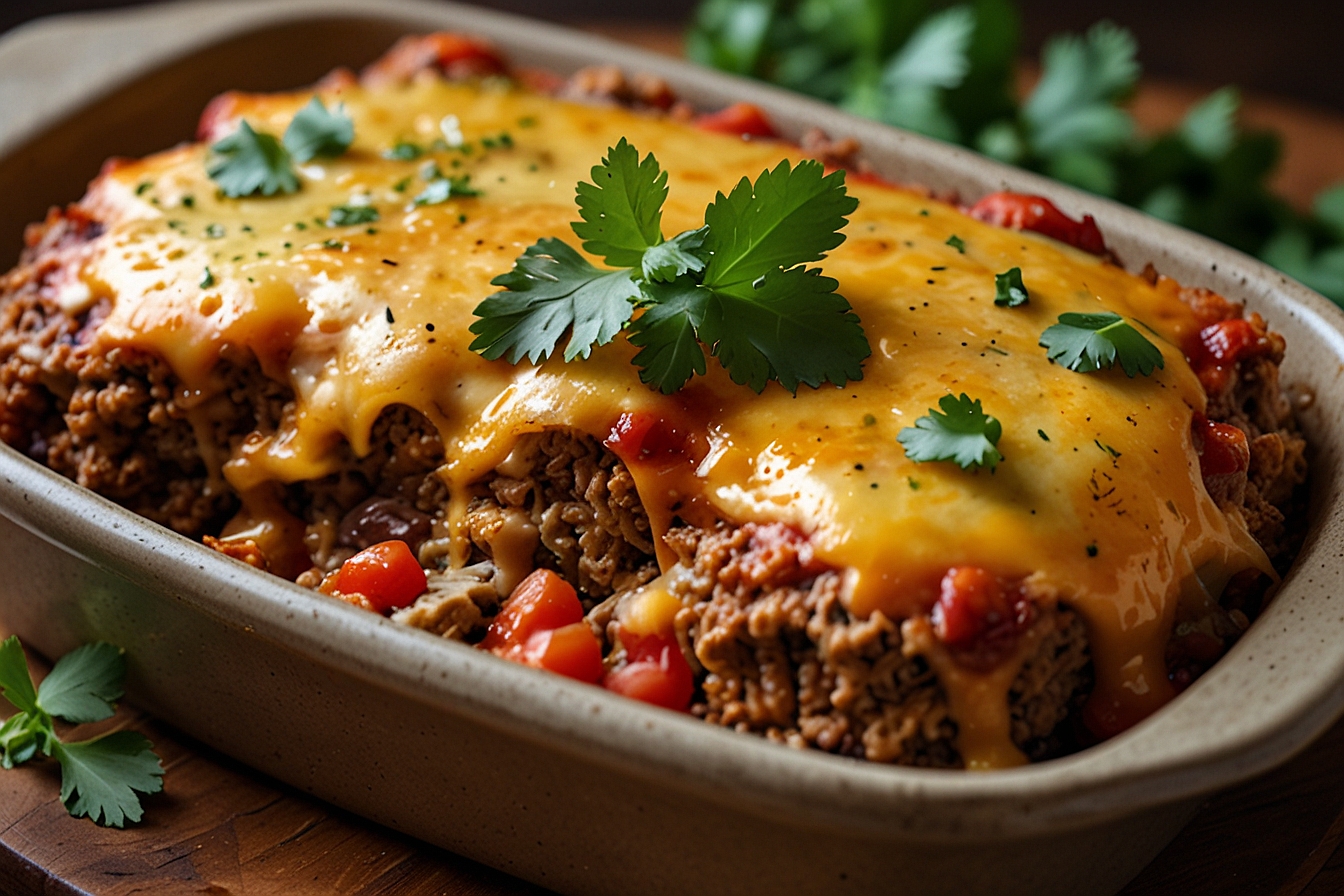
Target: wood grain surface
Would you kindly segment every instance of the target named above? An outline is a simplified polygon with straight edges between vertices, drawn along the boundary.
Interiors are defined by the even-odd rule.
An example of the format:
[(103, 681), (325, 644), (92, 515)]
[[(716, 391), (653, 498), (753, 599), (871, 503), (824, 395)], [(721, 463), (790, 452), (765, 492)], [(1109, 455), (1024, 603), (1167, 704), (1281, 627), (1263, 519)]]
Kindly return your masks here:
[[(145, 799), (145, 821), (125, 830), (106, 829), (68, 815), (59, 800), (59, 768), (47, 760), (0, 773), (0, 893), (4, 896), (127, 896), (138, 893), (228, 896), (304, 896), (323, 894), (423, 896), (512, 896), (545, 892), (531, 885), (342, 812), (242, 766), (126, 705), (112, 720), (73, 731), (75, 738), (116, 727), (142, 731), (154, 742), (166, 768), (164, 792)], [(1126, 896), (1261, 894), (1268, 896), (1330, 896), (1344, 892), (1344, 725), (1343, 721), (1297, 758), (1270, 774), (1214, 797), (1177, 839), (1122, 893)], [(1287, 145), (1286, 164), (1276, 184), (1296, 203), (1305, 206), (1316, 191), (1344, 178), (1344, 118), (1252, 97), (1245, 108), (1249, 122), (1283, 131)], [(1150, 130), (1174, 122), (1199, 92), (1179, 85), (1146, 84), (1136, 100), (1135, 113)], [(665, 52), (676, 52), (680, 42), (675, 32), (617, 27), (594, 29)]]

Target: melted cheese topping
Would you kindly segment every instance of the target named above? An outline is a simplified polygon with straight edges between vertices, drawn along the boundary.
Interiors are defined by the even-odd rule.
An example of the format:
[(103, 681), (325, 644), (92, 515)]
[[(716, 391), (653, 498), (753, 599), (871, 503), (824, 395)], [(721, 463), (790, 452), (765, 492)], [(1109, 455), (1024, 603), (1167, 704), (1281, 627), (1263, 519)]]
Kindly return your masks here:
[[(505, 459), (522, 433), (569, 425), (602, 437), (625, 410), (693, 415), (705, 434), (709, 451), (692, 471), (635, 464), (631, 468), (657, 534), (697, 507), (730, 520), (788, 521), (810, 534), (821, 559), (847, 570), (851, 611), (906, 619), (929, 609), (941, 574), (954, 565), (977, 565), (1008, 577), (1036, 574), (1082, 613), (1088, 626), (1098, 683), (1086, 712), (1102, 729), (1123, 730), (1172, 698), (1163, 656), (1178, 599), (1198, 599), (1244, 567), (1271, 568), (1239, 517), (1220, 513), (1202, 485), (1190, 424), (1206, 397), (1177, 346), (1196, 324), (1167, 284), (1155, 288), (1115, 266), (1042, 237), (990, 227), (910, 191), (850, 181), (859, 203), (843, 243), (822, 265), (857, 311), (873, 348), (861, 382), (790, 395), (773, 383), (759, 396), (732, 383), (718, 366), (670, 400), (640, 385), (624, 340), (596, 350), (588, 362), (513, 366), (468, 352), (473, 309), (525, 248), (541, 236), (573, 238), (574, 186), (621, 136), (656, 157), (670, 176), (664, 232), (699, 226), (714, 194), (799, 152), (780, 141), (743, 141), (618, 109), (572, 105), (505, 86), (452, 84), (425, 79), (376, 92), (353, 86), (327, 92), (326, 103), (344, 102), (356, 124), (355, 144), (344, 156), (301, 166), (302, 190), (289, 196), (222, 200), (205, 173), (207, 149), (193, 144), (111, 170), (94, 183), (87, 202), (110, 228), (81, 274), (92, 301), (108, 297), (115, 305), (98, 338), (162, 355), (184, 382), (184, 401), (209, 392), (211, 367), (228, 346), (251, 349), (269, 374), (293, 386), (298, 409), (274, 434), (255, 434), (219, 465), (219, 474), (243, 495), (247, 510), (229, 529), (284, 543), (297, 523), (265, 500), (269, 483), (317, 479), (337, 469), (341, 439), (363, 454), (376, 416), (392, 402), (413, 406), (441, 430), (449, 461), (442, 472), (456, 500)], [(1105, 309), (1139, 319), (1160, 334), (1166, 369), (1132, 379), (1115, 369), (1083, 376), (1047, 362), (1038, 337), (1063, 312)], [(908, 460), (895, 437), (947, 394), (965, 391), (1003, 422), (1002, 463), (994, 474)], [(958, 676), (948, 667), (942, 678), (961, 717), (963, 755), (971, 767), (1021, 762), (1008, 737), (1005, 704), (1013, 675)], [(382, 153), (400, 139), (428, 144), (451, 113), (473, 152), (437, 151), (432, 158), (447, 174), (469, 173), (481, 196), (416, 207), (423, 162), (387, 159)], [(310, 94), (239, 98), (233, 112), (278, 135)], [(994, 307), (994, 274), (1020, 266), (1032, 299), (1019, 309)], [(381, 219), (369, 225), (326, 227), (330, 208), (355, 201), (374, 205)], [(512, 145), (481, 146), (506, 131)], [(970, 710), (972, 692), (992, 710)], [(966, 252), (946, 244), (955, 233)]]

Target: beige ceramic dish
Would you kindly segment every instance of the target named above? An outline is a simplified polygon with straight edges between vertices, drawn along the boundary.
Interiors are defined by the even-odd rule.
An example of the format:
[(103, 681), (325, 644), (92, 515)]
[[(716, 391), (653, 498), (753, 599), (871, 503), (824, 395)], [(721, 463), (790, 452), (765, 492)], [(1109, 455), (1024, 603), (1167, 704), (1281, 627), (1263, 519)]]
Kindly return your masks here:
[(1049, 195), (1069, 212), (1091, 211), (1122, 257), (1249, 302), (1289, 340), (1285, 380), (1316, 397), (1301, 417), (1314, 447), (1310, 538), (1276, 601), (1229, 655), (1175, 703), (1128, 733), (1081, 754), (1033, 767), (985, 774), (943, 773), (880, 766), (777, 747), (434, 639), (266, 576), (137, 518), (5, 448), (0, 454), (0, 565), (10, 571), (0, 595), (0, 620), (49, 656), (98, 637), (128, 648), (133, 699), (194, 736), (268, 773), (360, 814), (560, 891), (572, 893), (676, 893), (1107, 894), (1119, 889), (1175, 835), (1206, 793), (1281, 763), (1328, 726), (1344, 703), (1344, 313), (1262, 265), (1206, 240), (964, 152), (846, 116), (822, 105), (564, 30), (466, 8), (404, 0), (234, 1), (57, 19), (24, 27), (0, 41), (0, 235), (5, 267), (14, 260), (23, 223), (40, 218), (50, 203), (74, 200), (108, 154), (143, 154), (189, 137), (205, 100), (224, 88), (284, 88), (310, 82), (336, 64), (362, 65), (406, 32), (450, 27), (490, 36), (514, 59), (566, 73), (595, 60), (661, 73), (691, 100), (711, 107), (744, 98), (766, 107), (788, 134), (812, 124), (859, 138), (880, 173), (974, 196), (1003, 186)]

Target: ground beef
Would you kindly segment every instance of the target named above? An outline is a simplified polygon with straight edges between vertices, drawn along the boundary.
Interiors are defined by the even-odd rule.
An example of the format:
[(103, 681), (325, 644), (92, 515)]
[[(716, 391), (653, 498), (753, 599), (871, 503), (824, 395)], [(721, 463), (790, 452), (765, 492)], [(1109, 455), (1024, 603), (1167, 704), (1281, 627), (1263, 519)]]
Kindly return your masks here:
[[(877, 612), (863, 620), (851, 615), (841, 600), (841, 575), (834, 570), (814, 571), (802, 540), (776, 532), (783, 527), (751, 524), (708, 531), (687, 527), (668, 536), (690, 576), (672, 577), (674, 591), (689, 608), (677, 620), (705, 672), (694, 712), (707, 721), (788, 743), (871, 760), (921, 766), (958, 767), (961, 761), (955, 746), (956, 724), (949, 714), (946, 695), (923, 657), (906, 652), (900, 624)], [(1067, 721), (1090, 689), (1091, 669), (1082, 622), (1073, 611), (1044, 607), (1040, 622), (1048, 631), (1010, 689), (1013, 740), (1031, 759), (1057, 755), (1070, 741)]]
[(614, 593), (629, 590), (658, 574), (648, 517), (635, 490), (634, 480), (623, 463), (592, 436), (569, 429), (553, 429), (523, 437), (493, 477), (479, 488), (467, 511), (467, 529), (480, 558), (493, 560), (511, 584), (536, 567), (554, 569), (577, 588), (587, 607)]
[(371, 429), (369, 453), (358, 458), (346, 442), (336, 447), (341, 456), (338, 472), (319, 480), (291, 485), (287, 502), (291, 512), (308, 524), (304, 543), (317, 569), (329, 573), (361, 548), (390, 539), (405, 540), (427, 565), (443, 551), (425, 551), (425, 545), (444, 534), (444, 518), (448, 501), (447, 487), (436, 472), (445, 460), (444, 447), (438, 431), (423, 414), (407, 406), (394, 403), (382, 411)]

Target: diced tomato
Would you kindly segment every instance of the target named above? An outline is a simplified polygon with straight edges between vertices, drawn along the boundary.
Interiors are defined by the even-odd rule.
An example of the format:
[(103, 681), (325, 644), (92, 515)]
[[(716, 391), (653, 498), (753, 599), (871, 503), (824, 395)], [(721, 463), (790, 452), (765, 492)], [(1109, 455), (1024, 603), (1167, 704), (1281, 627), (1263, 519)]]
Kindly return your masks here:
[(437, 32), (424, 37), (425, 42), (433, 48), (439, 67), (449, 73), (492, 74), (504, 73), (506, 67), (502, 58), (494, 47), (479, 39), (452, 32)]
[(1086, 214), (1080, 222), (1070, 218), (1049, 200), (1039, 196), (1008, 192), (998, 192), (986, 196), (973, 205), (967, 212), (973, 217), (991, 224), (1012, 229), (1032, 231), (1051, 237), (1086, 252), (1103, 256), (1109, 254), (1102, 235), (1093, 217)]
[(1242, 359), (1263, 354), (1271, 349), (1271, 344), (1264, 332), (1256, 328), (1251, 320), (1243, 318), (1232, 318), (1213, 324), (1200, 331), (1200, 341), (1208, 357), (1220, 364), (1229, 365)]
[(1019, 587), (1012, 586), (985, 569), (967, 566), (950, 568), (941, 581), (939, 597), (932, 612), (935, 633), (952, 651), (954, 658), (964, 666), (982, 672), (991, 669), (1013, 651), (1019, 635), (1035, 621), (1035, 607)]
[(425, 571), (404, 541), (394, 540), (373, 545), (347, 559), (330, 582), (330, 589), (345, 594), (362, 594), (376, 611), (384, 613), (407, 606), (426, 590), (427, 582)]
[(1207, 391), (1213, 393), (1220, 392), (1225, 385), (1230, 372), (1238, 362), (1272, 353), (1274, 346), (1261, 321), (1254, 314), (1251, 319), (1237, 317), (1219, 321), (1200, 329), (1197, 340), (1188, 352), (1190, 363)]
[(687, 442), (685, 434), (667, 419), (648, 412), (623, 412), (612, 426), (603, 444), (627, 463), (664, 460), (681, 456), (685, 451)]
[(554, 630), (583, 620), (582, 606), (573, 587), (552, 570), (539, 569), (527, 576), (514, 590), (492, 622), (480, 646), (501, 655), (507, 652), (521, 652), (534, 633)]
[(940, 640), (952, 647), (969, 647), (988, 627), (1007, 615), (1008, 607), (1003, 588), (998, 579), (986, 570), (976, 567), (951, 568), (942, 580), (938, 602), (933, 611), (933, 620)]
[(1210, 421), (1201, 414), (1196, 414), (1192, 423), (1196, 450), (1199, 455), (1201, 472), (1204, 478), (1245, 473), (1249, 468), (1250, 455), (1246, 433), (1234, 425)]
[(588, 683), (597, 683), (603, 676), (601, 645), (583, 618), (583, 608), (573, 587), (552, 571), (541, 569), (532, 573), (516, 587), (492, 622), (480, 647), (506, 659), (543, 669)]
[(530, 636), (520, 652), (519, 660), (525, 664), (589, 683), (597, 683), (604, 674), (601, 646), (586, 622), (580, 621), (551, 630), (536, 631)]
[(700, 129), (713, 132), (744, 136), (770, 138), (778, 137), (778, 133), (763, 110), (751, 103), (738, 102), (716, 112), (703, 114), (695, 118), (694, 123)]
[(694, 690), (693, 674), (673, 635), (655, 635), (631, 636), (623, 632), (621, 636), (629, 662), (623, 667), (607, 674), (602, 683), (609, 690), (627, 697), (673, 710), (684, 711), (688, 709)]

